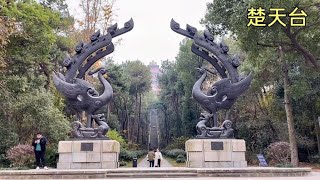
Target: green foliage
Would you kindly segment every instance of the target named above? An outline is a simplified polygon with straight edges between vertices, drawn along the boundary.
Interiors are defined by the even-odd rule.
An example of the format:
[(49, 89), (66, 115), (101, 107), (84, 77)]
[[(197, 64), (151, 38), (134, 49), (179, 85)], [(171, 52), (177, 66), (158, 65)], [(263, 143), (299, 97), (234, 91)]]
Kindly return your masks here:
[[(6, 124), (2, 121), (0, 119), (0, 137), (1, 141), (0, 146), (0, 154), (4, 154), (6, 150), (18, 143), (18, 135), (14, 132), (12, 132), (10, 128), (7, 128)], [(0, 163), (1, 161), (2, 157), (1, 159), (0, 157)]]
[[(18, 96), (15, 102), (10, 103), (9, 106), (13, 114), (16, 114), (17, 119), (16, 120), (17, 124), (13, 124), (16, 128), (22, 130), (17, 132), (19, 136), (22, 140), (27, 140), (31, 138), (38, 131), (43, 133), (47, 137), (50, 142), (55, 143), (66, 138), (69, 131), (69, 122), (65, 118), (63, 114), (53, 104), (51, 94), (45, 91), (35, 91), (31, 92), (24, 93)], [(28, 136), (24, 135), (27, 134)]]
[(124, 138), (119, 134), (117, 130), (109, 130), (107, 134), (107, 138), (108, 137), (112, 140), (118, 141), (120, 144), (121, 148), (126, 149), (128, 148), (128, 145)]
[(276, 164), (275, 167), (284, 168), (293, 168), (294, 166), (293, 165), (289, 163), (290, 164)]
[(266, 147), (275, 139), (274, 128), (272, 125), (270, 127), (270, 119), (267, 118), (269, 117), (260, 117), (260, 119), (253, 119), (249, 121), (250, 116), (245, 116), (238, 119), (241, 121), (237, 121), (236, 128), (236, 136), (241, 138), (245, 140), (247, 145), (247, 149), (252, 152), (257, 152), (255, 153), (263, 152)]
[(120, 152), (119, 159), (119, 161), (132, 161), (133, 158), (138, 158), (138, 159), (143, 156), (147, 154), (147, 151), (143, 150), (134, 151), (126, 150), (122, 148)]
[(62, 17), (59, 11), (55, 11), (49, 8), (44, 7), (36, 2), (31, 0), (32, 1), (20, 1), (8, 6), (3, 4), (2, 8), (1, 15), (7, 16), (14, 19), (19, 22), (19, 30), (14, 35), (10, 37), (10, 42), (7, 46), (8, 64), (14, 74), (26, 74), (33, 68), (39, 64), (42, 64), (42, 67), (51, 68), (51, 63), (58, 60), (59, 56), (59, 50), (57, 44), (58, 37), (57, 32), (61, 32), (67, 26), (71, 25), (70, 18)]
[(320, 155), (318, 154), (314, 155), (312, 155), (308, 157), (310, 163), (318, 163), (319, 165), (320, 161)]
[(117, 115), (113, 114), (110, 114), (110, 115), (107, 121), (110, 128), (113, 129), (120, 130), (120, 123), (119, 123)]
[(123, 161), (119, 161), (119, 166), (122, 167), (127, 166), (127, 162)]
[(125, 80), (128, 84), (129, 92), (129, 94), (133, 95), (137, 93), (144, 93), (148, 91), (151, 87), (151, 75), (149, 67), (145, 65), (140, 61), (138, 60), (134, 61), (128, 61), (123, 64), (124, 72), (126, 72), (125, 75)]
[(5, 154), (0, 154), (0, 168), (5, 168), (10, 166), (10, 161), (6, 158), (6, 154), (4, 153)]
[[(133, 61), (128, 61), (121, 64), (117, 64), (113, 62), (113, 60), (109, 58), (107, 62), (108, 74), (108, 79), (111, 83), (113, 87), (114, 92), (114, 96), (113, 101), (110, 105), (110, 116), (108, 122), (112, 128), (116, 128), (123, 137), (125, 137), (129, 143), (130, 146), (137, 146), (134, 144), (147, 144), (147, 138), (143, 137), (147, 132), (147, 128), (145, 127), (147, 123), (147, 108), (149, 105), (146, 97), (151, 86), (151, 76), (149, 67), (145, 65), (139, 60)], [(139, 149), (133, 147), (131, 149)]]
[(179, 163), (185, 163), (186, 160), (184, 155), (180, 154), (179, 154), (176, 159), (176, 162)]
[[(52, 85), (51, 74), (53, 70), (59, 71), (64, 70), (60, 65), (66, 51), (73, 52), (73, 47), (76, 42), (74, 36), (73, 19), (69, 14), (64, 0), (42, 0), (12, 1), (8, 4), (5, 0), (0, 0), (1, 9), (0, 14), (2, 23), (3, 17), (9, 21), (3, 25), (7, 27), (1, 37), (5, 43), (1, 43), (0, 74), (0, 138), (4, 138), (0, 143), (0, 154), (2, 158), (7, 149), (19, 143), (30, 142), (35, 132), (40, 131), (47, 137), (49, 142), (48, 151), (48, 165), (55, 166), (57, 155), (57, 145), (59, 140), (64, 140), (70, 132), (70, 120), (64, 115), (69, 113), (66, 107), (64, 98), (58, 93)], [(122, 149), (139, 149), (139, 143), (147, 144), (147, 138), (142, 137), (146, 131), (145, 103), (138, 103), (150, 89), (151, 79), (149, 68), (140, 61), (129, 61), (119, 65), (108, 59), (108, 79), (112, 84), (115, 92), (114, 101), (106, 108), (101, 108), (101, 113), (105, 113), (110, 127), (118, 130), (120, 134), (114, 130), (109, 131), (109, 137), (120, 142)], [(140, 156), (141, 152), (128, 152), (129, 156), (136, 155)], [(18, 28), (9, 28), (10, 23), (14, 23)], [(7, 159), (1, 158), (1, 162), (5, 163)], [(128, 138), (129, 146), (123, 137)], [(132, 124), (128, 124), (129, 119)], [(130, 135), (126, 133), (130, 130)]]
[(59, 157), (59, 152), (58, 154), (57, 148), (51, 145), (48, 145), (46, 148), (46, 165), (50, 167), (56, 168)]
[(190, 139), (187, 137), (182, 136), (177, 138), (176, 138), (165, 148), (169, 150), (172, 149), (180, 149), (184, 150), (185, 148), (185, 142)]
[(186, 152), (184, 150), (180, 149), (173, 149), (171, 150), (167, 150), (163, 152), (165, 155), (171, 158), (175, 159), (180, 155), (186, 156)]
[(203, 60), (191, 52), (191, 47), (192, 41), (185, 39), (180, 45), (180, 49), (175, 62), (165, 61), (162, 62), (161, 69), (162, 74), (158, 77), (161, 90), (159, 101), (156, 105), (160, 111), (161, 127), (162, 131), (161, 137), (164, 147), (171, 143), (173, 139), (182, 136), (188, 137), (197, 135), (194, 127), (198, 120), (201, 111), (197, 104), (192, 99), (192, 88), (195, 82), (199, 77), (196, 68), (204, 66)]
[[(283, 76), (283, 63), (279, 61), (279, 53), (277, 51), (280, 45), (284, 50), (284, 55), (283, 59), (289, 64), (289, 85), (290, 99), (293, 110), (293, 118), (299, 151), (299, 157), (301, 161), (307, 161), (307, 154), (319, 152), (316, 139), (320, 136), (317, 130), (317, 125), (316, 120), (320, 113), (318, 107), (320, 94), (318, 61), (320, 54), (318, 46), (320, 30), (318, 1), (312, 0), (310, 1), (306, 0), (300, 1), (296, 0), (288, 1), (265, 1), (255, 0), (251, 1), (223, 0), (216, 0), (207, 4), (207, 13), (201, 22), (208, 27), (209, 31), (217, 35), (224, 35), (228, 34), (230, 44), (238, 46), (237, 51), (241, 51), (245, 58), (240, 70), (247, 72), (251, 71), (254, 75), (254, 79), (249, 90), (244, 96), (239, 98), (230, 114), (234, 121), (237, 138), (245, 138), (249, 155), (248, 156), (253, 157), (258, 153), (266, 151), (266, 147), (272, 142), (283, 141), (288, 141), (287, 119), (283, 103), (284, 99)], [(265, 23), (270, 23), (273, 19), (267, 15), (270, 8), (279, 7), (286, 9), (286, 12), (290, 12), (296, 7), (305, 11), (308, 14), (307, 27), (294, 27), (290, 26), (290, 18), (281, 18), (287, 26), (283, 27), (277, 23), (270, 27), (247, 27), (248, 20), (247, 15), (247, 9), (252, 7), (257, 8), (261, 7), (266, 9), (266, 16)]]
[[(65, 36), (66, 32), (72, 25), (72, 18), (61, 12), (67, 10), (62, 7), (64, 3), (63, 1), (50, 1), (48, 5), (41, 4), (36, 1), (31, 0), (25, 1), (11, 1), (7, 5), (7, 1), (0, 0), (1, 7), (0, 16), (5, 17), (11, 21), (15, 22), (16, 28), (9, 34), (7, 43), (2, 47), (4, 53), (1, 54), (0, 71), (0, 138), (3, 139), (0, 143), (0, 156), (4, 157), (5, 152), (10, 148), (18, 144), (29, 144), (37, 131), (41, 131), (47, 138), (49, 142), (48, 155), (49, 156), (48, 163), (54, 165), (58, 141), (66, 138), (70, 129), (69, 121), (64, 115), (64, 102), (51, 85), (51, 73), (53, 68), (58, 66), (58, 60), (62, 59), (63, 53), (69, 45), (64, 43), (62, 36)], [(2, 157), (0, 163), (4, 165), (8, 162)]]
[(119, 158), (120, 166), (126, 166), (126, 162), (128, 161), (132, 161), (133, 158), (139, 158), (147, 154), (147, 151), (143, 150), (127, 150), (130, 148), (128, 144), (125, 140), (118, 132), (119, 131), (113, 130), (109, 130), (107, 134), (107, 135), (111, 140), (115, 140), (119, 142), (121, 147), (120, 150)]

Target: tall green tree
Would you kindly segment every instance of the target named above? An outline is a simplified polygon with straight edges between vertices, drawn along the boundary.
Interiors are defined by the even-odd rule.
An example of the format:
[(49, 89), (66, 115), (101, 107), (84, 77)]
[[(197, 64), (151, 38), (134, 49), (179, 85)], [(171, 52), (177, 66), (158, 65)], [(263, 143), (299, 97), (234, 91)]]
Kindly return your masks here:
[[(61, 41), (64, 37), (65, 33), (73, 23), (72, 18), (63, 13), (57, 8), (48, 5), (40, 4), (39, 1), (28, 0), (24, 1), (10, 1), (0, 0), (1, 9), (0, 13), (1, 19), (6, 20), (0, 22), (1, 26), (9, 28), (8, 22), (13, 23), (13, 31), (6, 33), (5, 38), (5, 43), (2, 43), (1, 57), (2, 66), (0, 66), (0, 122), (1, 130), (0, 137), (5, 138), (9, 136), (10, 141), (5, 141), (0, 143), (0, 154), (4, 153), (9, 147), (18, 143), (29, 143), (31, 139), (36, 131), (42, 131), (48, 138), (50, 143), (50, 147), (56, 148), (58, 141), (66, 138), (69, 132), (69, 121), (63, 114), (64, 103), (61, 103), (61, 98), (52, 86), (50, 75), (52, 71), (55, 67), (59, 67), (59, 63), (67, 45)], [(14, 141), (10, 137), (15, 137)]]
[(134, 96), (134, 119), (130, 122), (128, 124), (128, 140), (132, 140), (137, 143), (140, 136), (141, 131), (140, 124), (141, 124), (142, 98), (143, 94), (144, 94), (150, 90), (151, 86), (151, 73), (149, 67), (145, 65), (140, 61), (136, 60), (137, 61), (127, 61), (127, 62), (123, 64), (124, 72), (126, 72), (126, 76), (125, 80), (128, 84), (129, 95)]
[(181, 43), (178, 55), (175, 62), (165, 61), (162, 62), (161, 69), (162, 74), (160, 75), (159, 80), (161, 92), (159, 101), (157, 106), (161, 113), (162, 127), (162, 132), (166, 132), (162, 135), (163, 147), (169, 144), (173, 138), (184, 136), (190, 137), (196, 135), (195, 125), (197, 124), (201, 109), (199, 107), (192, 98), (192, 89), (194, 84), (199, 77), (197, 70), (200, 67), (206, 65), (203, 60), (193, 53), (191, 51), (191, 47), (192, 41), (188, 39), (184, 39)]
[(151, 75), (149, 67), (144, 64), (138, 60), (132, 61), (128, 61), (121, 64), (117, 64), (110, 59), (107, 61), (108, 77), (113, 87), (114, 93), (113, 101), (110, 105), (108, 115), (109, 119), (108, 122), (115, 122), (115, 124), (119, 124), (119, 130), (122, 135), (125, 136), (130, 144), (146, 144), (147, 139), (143, 137), (147, 134), (147, 120), (148, 116), (145, 116), (148, 110), (147, 98), (146, 98), (151, 87)]
[[(291, 88), (293, 84), (291, 73), (298, 69), (293, 67), (299, 67), (299, 73), (303, 74), (310, 69), (319, 72), (319, 65), (318, 58), (320, 54), (319, 49), (317, 45), (319, 41), (319, 26), (320, 26), (318, 1), (309, 0), (301, 1), (296, 0), (286, 1), (261, 1), (257, 0), (251, 1), (239, 1), (233, 0), (229, 1), (217, 0), (207, 5), (207, 12), (202, 22), (209, 28), (212, 33), (219, 34), (231, 34), (239, 43), (242, 49), (247, 53), (248, 57), (246, 63), (246, 67), (255, 73), (255, 78), (261, 89), (265, 87), (273, 88), (279, 82), (283, 83), (285, 110), (287, 117), (288, 130), (291, 149), (291, 163), (296, 166), (298, 165), (298, 155), (296, 135), (294, 125), (294, 113), (291, 101), (293, 97)], [(264, 23), (268, 25), (261, 27), (248, 26), (249, 21), (248, 16), (248, 9), (253, 8), (257, 9), (261, 6), (266, 12)], [(296, 7), (300, 10), (302, 9), (308, 14), (306, 26), (301, 27), (291, 26), (289, 15)], [(280, 23), (276, 23), (271, 26), (267, 26), (275, 19), (267, 14), (273, 13), (271, 8), (284, 8), (286, 16), (280, 19), (287, 25), (283, 27)]]

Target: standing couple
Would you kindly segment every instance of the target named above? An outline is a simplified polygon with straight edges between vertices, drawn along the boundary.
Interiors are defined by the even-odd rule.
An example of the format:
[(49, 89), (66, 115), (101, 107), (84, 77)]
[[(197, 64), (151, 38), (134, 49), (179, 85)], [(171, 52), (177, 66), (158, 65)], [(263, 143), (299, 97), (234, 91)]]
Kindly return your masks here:
[[(151, 152), (150, 150), (147, 156), (147, 158), (149, 162), (149, 167), (159, 167), (161, 166), (162, 155), (160, 151), (159, 150), (158, 148), (156, 151), (151, 150)], [(156, 162), (156, 166), (155, 165)]]

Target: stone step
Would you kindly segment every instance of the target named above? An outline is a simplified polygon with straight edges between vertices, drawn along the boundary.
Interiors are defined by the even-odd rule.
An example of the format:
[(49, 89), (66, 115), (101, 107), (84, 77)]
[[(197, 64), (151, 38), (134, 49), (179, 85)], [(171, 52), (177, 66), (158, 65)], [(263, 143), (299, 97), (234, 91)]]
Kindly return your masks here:
[(145, 173), (176, 173), (195, 173), (196, 171), (194, 169), (190, 168), (183, 168), (167, 169), (169, 168), (164, 169), (156, 168), (158, 169), (153, 168), (140, 170), (142, 169), (138, 168), (132, 170), (131, 168), (127, 170), (121, 170), (121, 168), (119, 169), (110, 171), (108, 172), (125, 173), (138, 173), (136, 174)]
[(133, 172), (135, 173), (118, 173), (106, 174), (105, 178), (176, 178), (193, 177), (197, 177), (198, 174), (197, 173), (193, 173), (189, 172), (187, 173), (179, 172), (172, 172), (168, 173), (160, 172), (149, 172), (139, 173)]
[(262, 177), (260, 176), (269, 177), (292, 176), (305, 176), (311, 173), (311, 168), (280, 168), (264, 167), (266, 168), (258, 167), (251, 167), (249, 168), (130, 168), (108, 169), (90, 169), (68, 170), (60, 170), (56, 169), (44, 170), (6, 170), (0, 171), (0, 179), (88, 179), (111, 178), (169, 178), (202, 177)]

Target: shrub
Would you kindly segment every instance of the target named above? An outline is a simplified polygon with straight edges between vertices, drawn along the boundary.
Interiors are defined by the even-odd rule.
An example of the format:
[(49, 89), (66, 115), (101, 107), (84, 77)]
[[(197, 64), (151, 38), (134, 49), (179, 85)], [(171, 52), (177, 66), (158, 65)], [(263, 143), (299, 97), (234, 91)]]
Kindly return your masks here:
[(110, 126), (111, 129), (120, 129), (120, 123), (119, 123), (117, 115), (110, 113), (109, 117), (107, 121), (109, 126)]
[(318, 154), (314, 155), (312, 155), (308, 157), (310, 163), (320, 163), (320, 155)]
[(179, 163), (185, 163), (186, 160), (184, 155), (180, 154), (179, 154), (176, 159), (176, 162)]
[(13, 128), (6, 125), (7, 122), (6, 121), (2, 121), (1, 116), (1, 112), (0, 115), (0, 140), (1, 138), (0, 145), (0, 168), (10, 167), (10, 162), (7, 158), (6, 155), (6, 151), (15, 145), (18, 144), (18, 135), (15, 133)]
[(133, 158), (139, 158), (147, 154), (147, 152), (143, 150), (133, 151), (131, 151), (121, 148), (120, 153), (120, 158), (119, 156), (120, 161), (132, 161)]
[(269, 145), (267, 149), (267, 156), (270, 158), (271, 162), (278, 164), (283, 164), (281, 165), (289, 164), (290, 156), (290, 147), (289, 143), (279, 141), (281, 142), (275, 142)]
[(132, 143), (128, 143), (128, 149), (133, 150), (138, 150), (139, 148), (139, 144)]
[(137, 154), (137, 158), (140, 158), (147, 154), (147, 151), (145, 150), (138, 150), (140, 151), (135, 151)]
[(10, 162), (7, 158), (5, 154), (0, 154), (0, 168), (5, 168), (10, 166)]
[(276, 164), (275, 167), (284, 168), (293, 168), (294, 166), (293, 165), (289, 163), (290, 164)]
[(6, 155), (8, 160), (9, 159), (11, 163), (11, 166), (16, 167), (20, 167), (24, 166), (31, 167), (33, 163), (34, 158), (34, 154), (33, 147), (29, 145), (25, 144), (19, 144), (15, 146), (14, 146), (8, 150), (7, 149)]
[(166, 149), (180, 149), (185, 150), (185, 142), (190, 138), (182, 136), (181, 137), (175, 138), (172, 143), (169, 143), (171, 144), (167, 146)]
[(257, 159), (257, 155), (256, 153), (249, 150), (247, 151), (246, 151), (245, 155), (248, 165), (252, 165), (256, 166), (260, 164), (258, 163), (260, 163), (258, 157)]
[(127, 166), (127, 162), (124, 161), (120, 161), (119, 164), (120, 167)]
[(124, 138), (119, 134), (117, 130), (109, 130), (107, 134), (107, 135), (111, 140), (115, 140), (119, 142), (122, 148), (127, 149), (128, 147), (128, 145)]
[(59, 153), (57, 152), (57, 148), (49, 146), (46, 149), (46, 165), (52, 167), (56, 167), (57, 165), (57, 164), (59, 157)]
[(165, 155), (171, 158), (175, 158), (174, 159), (176, 158), (180, 155), (186, 156), (186, 152), (184, 150), (180, 149), (172, 149), (174, 150), (164, 151), (164, 153)]

